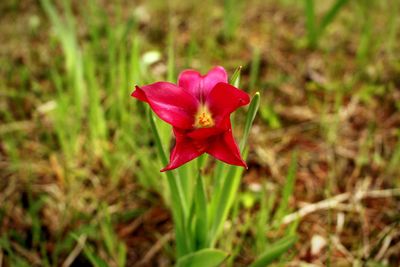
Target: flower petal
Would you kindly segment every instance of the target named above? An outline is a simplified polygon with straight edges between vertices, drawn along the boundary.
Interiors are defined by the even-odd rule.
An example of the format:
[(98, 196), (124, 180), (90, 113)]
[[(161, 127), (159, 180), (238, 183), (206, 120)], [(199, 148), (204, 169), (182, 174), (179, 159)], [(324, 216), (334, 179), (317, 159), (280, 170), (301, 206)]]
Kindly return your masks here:
[(232, 165), (235, 165), (245, 167), (247, 170), (247, 166), (245, 162), (242, 158), (239, 151), (238, 147), (233, 137), (231, 129), (223, 134), (215, 138), (210, 144), (207, 150), (207, 153), (220, 160)]
[(181, 72), (178, 78), (178, 85), (186, 90), (200, 101), (205, 100), (213, 88), (217, 83), (222, 82), (227, 83), (228, 78), (227, 77), (227, 73), (223, 67), (217, 66), (210, 70), (207, 74), (203, 76), (198, 72), (194, 70), (189, 69)]
[(220, 66), (217, 66), (210, 70), (203, 78), (203, 96), (206, 100), (209, 94), (215, 86), (219, 83), (228, 83), (228, 76), (224, 68)]
[(205, 139), (215, 135), (220, 134), (226, 130), (224, 129), (219, 128), (215, 127), (211, 127), (213, 128), (202, 128), (196, 129), (187, 133), (188, 137), (192, 138), (193, 139)]
[(195, 158), (201, 155), (206, 152), (205, 142), (194, 141), (185, 134), (178, 129), (174, 127), (174, 132), (176, 139), (176, 143), (171, 153), (170, 157), (170, 161), (168, 165), (164, 168), (159, 171), (163, 172), (177, 168)]
[(161, 119), (174, 126), (183, 129), (188, 129), (192, 128), (194, 121), (194, 116), (197, 110), (199, 103), (193, 96), (180, 87), (179, 87), (174, 84), (166, 82), (159, 82), (140, 87), (136, 86), (136, 90), (131, 95), (131, 96), (148, 103), (152, 109)]
[(144, 102), (148, 103), (148, 100), (145, 93), (137, 86), (135, 86), (136, 91), (132, 92), (131, 96), (140, 100)]
[(201, 94), (200, 85), (202, 82), (202, 77), (200, 73), (194, 70), (189, 69), (183, 71), (179, 74), (178, 81), (178, 86), (184, 89), (199, 100), (201, 99)]
[(213, 115), (216, 125), (218, 125), (224, 121), (231, 113), (241, 106), (247, 105), (250, 101), (249, 95), (245, 92), (227, 83), (218, 83), (212, 90), (207, 98), (206, 102), (209, 108)]

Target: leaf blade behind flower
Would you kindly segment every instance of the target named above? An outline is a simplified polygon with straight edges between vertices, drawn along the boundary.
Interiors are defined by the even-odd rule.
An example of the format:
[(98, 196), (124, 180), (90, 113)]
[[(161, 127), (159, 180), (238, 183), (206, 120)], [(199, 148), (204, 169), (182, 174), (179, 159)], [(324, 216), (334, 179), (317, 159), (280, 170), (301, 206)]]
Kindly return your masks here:
[(297, 239), (297, 236), (293, 235), (295, 236), (288, 236), (284, 237), (273, 244), (267, 247), (265, 253), (264, 253), (253, 262), (250, 266), (251, 267), (263, 267), (268, 265), (273, 261), (278, 258), (289, 249), (289, 248), (293, 246)]
[[(186, 214), (188, 214), (186, 203), (184, 200), (185, 199), (183, 193), (181, 189), (177, 183), (176, 177), (172, 171), (165, 172), (167, 179), (169, 187), (171, 192), (172, 204), (172, 211), (173, 217), (175, 224), (175, 231), (178, 256), (183, 255), (190, 251), (190, 245), (187, 244), (187, 240), (185, 237), (185, 223)], [(168, 159), (162, 145), (160, 136), (156, 126), (155, 118), (150, 109), (148, 111), (148, 115), (150, 126), (154, 136), (158, 154), (163, 165), (168, 165)]]
[[(211, 232), (210, 236), (212, 245), (215, 244), (222, 230), (223, 225), (227, 217), (232, 206), (235, 194), (237, 191), (240, 184), (240, 178), (244, 170), (245, 169), (233, 166), (229, 166), (227, 169), (226, 174), (223, 174), (223, 177), (216, 177), (216, 179), (221, 179), (217, 189), (217, 193), (211, 204), (210, 210), (211, 224), (210, 222)], [(244, 133), (240, 145), (240, 149), (245, 159), (247, 156), (246, 145), (250, 130), (258, 110), (260, 101), (260, 95), (258, 91), (252, 99), (247, 113)], [(226, 169), (226, 163), (220, 169)]]
[(220, 250), (214, 249), (204, 249), (187, 255), (179, 259), (176, 265), (178, 267), (214, 267), (218, 266), (223, 262), (224, 262), (228, 255), (226, 252)]

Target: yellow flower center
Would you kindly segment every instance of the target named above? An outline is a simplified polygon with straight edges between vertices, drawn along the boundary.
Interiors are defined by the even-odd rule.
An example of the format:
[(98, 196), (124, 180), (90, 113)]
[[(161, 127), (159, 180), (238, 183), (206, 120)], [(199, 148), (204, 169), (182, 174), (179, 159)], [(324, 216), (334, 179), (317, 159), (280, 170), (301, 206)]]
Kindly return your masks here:
[(194, 126), (197, 128), (206, 128), (213, 127), (214, 125), (214, 121), (210, 112), (207, 106), (203, 105), (201, 105), (198, 111), (195, 116), (195, 122)]

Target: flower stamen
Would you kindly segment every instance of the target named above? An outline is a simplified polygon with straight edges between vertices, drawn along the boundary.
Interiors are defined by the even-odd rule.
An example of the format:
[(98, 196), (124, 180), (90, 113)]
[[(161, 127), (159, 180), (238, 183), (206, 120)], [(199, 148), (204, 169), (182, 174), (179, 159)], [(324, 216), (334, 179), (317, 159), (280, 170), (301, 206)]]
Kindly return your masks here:
[(202, 104), (196, 114), (195, 119), (195, 125), (193, 125), (197, 128), (209, 128), (214, 126), (214, 121), (210, 112), (207, 106), (203, 105)]

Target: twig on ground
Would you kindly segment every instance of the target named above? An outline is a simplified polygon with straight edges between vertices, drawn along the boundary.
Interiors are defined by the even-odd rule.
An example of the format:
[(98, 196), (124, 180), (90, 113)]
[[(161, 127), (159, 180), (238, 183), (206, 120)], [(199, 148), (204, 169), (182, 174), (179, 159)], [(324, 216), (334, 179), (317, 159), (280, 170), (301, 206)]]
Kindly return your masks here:
[(17, 121), (9, 123), (3, 124), (0, 127), (0, 135), (8, 134), (15, 131), (24, 131), (22, 132), (32, 131), (35, 127), (35, 123), (31, 121), (27, 120), (23, 121)]
[(0, 250), (0, 267), (2, 267), (3, 259), (3, 252), (1, 248)]
[(63, 267), (68, 267), (71, 265), (81, 252), (85, 245), (87, 237), (86, 235), (81, 235), (78, 239), (76, 245), (72, 251), (63, 263), (62, 266)]
[(136, 231), (141, 224), (143, 223), (144, 219), (144, 215), (143, 215), (141, 216), (140, 216), (131, 223), (125, 227), (123, 228), (119, 231), (119, 235), (120, 237), (124, 237), (129, 235)]
[(398, 242), (398, 243), (391, 246), (390, 247), (385, 254), (385, 255), (387, 258), (393, 256), (398, 255), (400, 250), (400, 242)]
[(320, 202), (309, 204), (295, 212), (287, 215), (282, 220), (283, 224), (288, 224), (311, 213), (321, 210), (329, 209), (334, 208), (339, 204), (348, 200), (353, 200), (357, 202), (363, 199), (370, 198), (384, 198), (389, 197), (400, 196), (400, 188), (396, 188), (392, 189), (379, 190), (363, 191), (359, 191), (354, 194), (348, 192), (334, 196), (334, 197), (320, 201)]
[(0, 195), (0, 203), (5, 203), (6, 199), (12, 195), (15, 191), (17, 186), (17, 179), (13, 179), (13, 177), (9, 177), (11, 178), (6, 178), (6, 179), (10, 180), (5, 182), (8, 183), (8, 184), (6, 188)]
[(341, 243), (339, 238), (336, 236), (332, 236), (331, 239), (335, 247), (344, 255), (346, 260), (350, 263), (353, 263), (354, 261), (354, 257), (351, 252), (349, 252), (345, 246)]
[(152, 258), (163, 248), (164, 244), (171, 240), (172, 240), (173, 236), (174, 236), (172, 232), (168, 232), (159, 239), (158, 240), (148, 251), (143, 258), (143, 259), (133, 266), (139, 267), (140, 266), (148, 266), (149, 263)]
[(11, 242), (10, 241), (11, 245), (15, 251), (29, 261), (32, 265), (33, 266), (41, 266), (42, 264), (40, 257), (35, 253), (26, 249), (17, 243), (15, 242)]
[(393, 236), (389, 235), (384, 238), (383, 243), (380, 249), (374, 259), (377, 261), (379, 261), (383, 259), (386, 253), (390, 247), (391, 241), (392, 241), (392, 237)]

